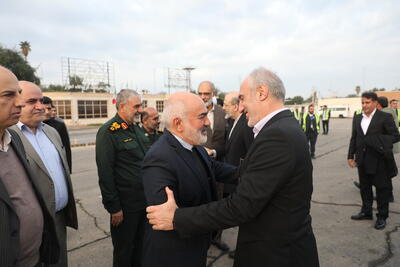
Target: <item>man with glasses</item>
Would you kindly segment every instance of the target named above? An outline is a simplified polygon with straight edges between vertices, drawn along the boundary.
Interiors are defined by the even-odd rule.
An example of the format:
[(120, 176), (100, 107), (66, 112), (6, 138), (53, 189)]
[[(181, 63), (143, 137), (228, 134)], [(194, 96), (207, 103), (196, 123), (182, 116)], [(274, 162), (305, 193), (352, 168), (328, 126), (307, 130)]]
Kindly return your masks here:
[[(211, 124), (207, 128), (207, 141), (204, 145), (209, 155), (214, 158), (218, 160), (222, 161), (223, 159), (225, 144), (225, 131), (226, 127), (225, 112), (220, 106), (213, 103), (213, 99), (215, 91), (215, 85), (210, 81), (204, 81), (199, 84), (198, 89), (198, 94), (205, 104), (208, 112), (207, 116)], [(222, 230), (216, 236), (212, 244), (222, 251), (228, 251), (229, 247), (221, 241)], [(218, 199), (221, 199), (223, 195), (223, 190), (224, 185), (220, 183), (217, 183), (217, 191)]]
[(140, 114), (142, 111), (141, 97), (136, 91), (130, 90), (122, 90), (117, 94), (116, 102), (117, 114), (100, 128), (96, 137), (96, 161), (98, 170), (99, 184), (102, 196), (102, 201), (105, 208), (110, 214), (110, 220), (111, 236), (114, 249), (113, 254), (113, 266), (141, 266), (141, 260), (143, 236), (144, 230), (146, 201), (144, 194), (140, 169), (144, 157), (147, 150), (144, 141), (146, 139), (143, 132), (135, 122), (140, 120)]

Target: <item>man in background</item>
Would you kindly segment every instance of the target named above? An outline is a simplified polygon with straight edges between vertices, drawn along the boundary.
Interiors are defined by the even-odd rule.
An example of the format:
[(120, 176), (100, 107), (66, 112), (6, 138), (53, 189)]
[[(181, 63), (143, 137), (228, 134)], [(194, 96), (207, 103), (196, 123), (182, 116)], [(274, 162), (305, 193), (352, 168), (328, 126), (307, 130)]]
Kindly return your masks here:
[(13, 73), (0, 65), (0, 159), (1, 163), (0, 174), (0, 265), (5, 267), (14, 266), (41, 266), (41, 263), (54, 263), (58, 261), (59, 253), (59, 247), (53, 219), (50, 214), (38, 189), (37, 181), (34, 179), (25, 157), (25, 152), (20, 138), (14, 131), (6, 128), (18, 123), (24, 103), (20, 95), (20, 90), (17, 79)]
[(116, 99), (116, 104), (117, 114), (111, 119), (101, 126), (96, 137), (96, 160), (103, 205), (110, 215), (110, 228), (113, 247), (113, 267), (137, 266), (141, 266), (143, 236), (144, 230), (146, 201), (145, 200), (140, 169), (144, 156), (147, 151), (144, 141), (146, 139), (143, 132), (136, 123), (140, 118), (140, 113), (143, 111), (141, 97), (136, 91), (125, 89), (119, 92)]
[(55, 108), (52, 99), (46, 96), (43, 97), (43, 102), (45, 113), (45, 119), (43, 122), (52, 127), (56, 129), (59, 134), (61, 138), (62, 143), (65, 149), (66, 154), (69, 167), (70, 171), (71, 174), (72, 172), (72, 157), (70, 141), (69, 134), (66, 126), (63, 120), (60, 118), (56, 116), (56, 112), (54, 112)]
[(320, 119), (318, 115), (314, 113), (314, 106), (315, 105), (311, 104), (308, 107), (308, 112), (303, 115), (303, 119), (302, 126), (304, 132), (307, 138), (307, 140), (310, 146), (310, 154), (312, 159), (315, 159), (315, 148), (319, 131), (320, 127), (319, 119), (320, 121)]
[[(207, 141), (204, 145), (209, 155), (215, 159), (221, 161), (223, 160), (225, 144), (225, 132), (226, 126), (225, 113), (221, 106), (213, 103), (213, 99), (215, 94), (216, 89), (214, 84), (209, 81), (204, 81), (199, 84), (198, 89), (198, 94), (205, 104), (208, 112), (207, 116), (210, 122), (209, 126), (207, 128)], [(215, 246), (219, 249), (223, 251), (228, 251), (229, 247), (225, 243), (221, 241), (221, 237), (222, 231), (219, 231), (212, 243)], [(217, 195), (220, 200), (223, 196), (224, 185), (221, 183), (217, 183)]]
[(143, 111), (141, 114), (141, 121), (142, 125), (141, 129), (143, 130), (144, 134), (147, 138), (147, 140), (145, 140), (145, 145), (148, 150), (152, 144), (155, 143), (162, 134), (162, 131), (159, 131), (160, 119), (159, 113), (158, 113), (156, 109), (151, 107), (146, 107), (148, 108), (143, 109)]
[(356, 220), (373, 220), (372, 209), (373, 199), (372, 186), (376, 187), (377, 211), (378, 209), (377, 218), (374, 227), (379, 230), (385, 228), (386, 224), (386, 220), (389, 215), (389, 200), (391, 192), (390, 185), (390, 179), (397, 175), (398, 170), (395, 162), (392, 150), (392, 144), (400, 140), (398, 129), (391, 115), (377, 109), (377, 95), (373, 92), (364, 92), (361, 97), (363, 113), (357, 115), (353, 118), (352, 133), (349, 146), (348, 155), (348, 163), (351, 168), (357, 167), (358, 169), (362, 207), (360, 212), (352, 216), (351, 219)]
[(329, 131), (329, 121), (331, 116), (331, 112), (330, 109), (328, 109), (327, 105), (324, 105), (323, 107), (321, 116), (323, 129), (323, 135), (327, 135)]
[(76, 207), (66, 154), (60, 137), (57, 131), (53, 128), (43, 123), (44, 117), (43, 95), (41, 89), (33, 83), (25, 81), (20, 81), (19, 85), (22, 91), (21, 95), (25, 105), (21, 111), (21, 116), (18, 123), (11, 128), (17, 132), (21, 139), (25, 149), (27, 158), (30, 166), (33, 171), (40, 192), (44, 197), (47, 206), (55, 222), (60, 248), (60, 257), (58, 263), (52, 266), (63, 267), (68, 266), (67, 251), (67, 234), (66, 225), (77, 230), (78, 226)]

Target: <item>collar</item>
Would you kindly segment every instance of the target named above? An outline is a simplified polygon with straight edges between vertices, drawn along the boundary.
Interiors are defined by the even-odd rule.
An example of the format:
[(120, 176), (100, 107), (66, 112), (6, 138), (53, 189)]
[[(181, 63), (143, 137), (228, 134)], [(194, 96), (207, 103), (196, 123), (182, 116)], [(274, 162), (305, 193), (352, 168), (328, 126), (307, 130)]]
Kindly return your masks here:
[(171, 133), (178, 141), (185, 149), (192, 151), (193, 145), (190, 144), (185, 141), (181, 138)]
[(6, 129), (3, 136), (3, 140), (0, 140), (1, 141), (0, 144), (0, 151), (5, 152), (7, 152), (10, 144), (11, 142), (11, 135), (7, 129)]
[[(23, 123), (19, 121), (16, 125), (22, 132), (25, 129), (30, 131), (31, 132), (32, 132), (30, 128)], [(38, 126), (36, 128), (37, 130), (41, 130), (43, 128), (44, 124), (43, 122), (40, 122)]]
[(369, 115), (371, 116), (367, 116), (363, 111), (362, 115), (364, 119), (365, 118), (369, 119), (373, 117), (377, 109), (375, 107), (374, 111)]
[(255, 125), (254, 126), (253, 130), (254, 136), (255, 139), (257, 135), (258, 135), (261, 130), (269, 120), (277, 114), (283, 111), (288, 110), (288, 108), (281, 108), (283, 109), (279, 109), (269, 114), (262, 119)]

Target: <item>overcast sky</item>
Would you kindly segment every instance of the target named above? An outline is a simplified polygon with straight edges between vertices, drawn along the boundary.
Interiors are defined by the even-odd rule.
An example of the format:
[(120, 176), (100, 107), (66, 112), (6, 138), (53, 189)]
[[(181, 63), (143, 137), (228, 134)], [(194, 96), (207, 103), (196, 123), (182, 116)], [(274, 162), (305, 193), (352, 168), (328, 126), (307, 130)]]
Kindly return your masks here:
[(288, 97), (300, 95), (308, 98), (313, 87), (324, 97), (335, 95), (344, 96), (354, 92), (355, 86), (360, 85), (363, 90), (375, 87), (389, 89), (400, 88), (400, 0), (368, 1), (291, 0), (285, 1), (261, 0), (257, 1), (241, 0), (212, 1), (208, 0), (172, 0), (146, 1), (122, 0), (88, 0), (84, 1), (66, 0), (13, 0), (3, 2), (0, 9), (0, 44), (5, 47), (19, 49), (19, 41), (30, 41), (32, 50), (27, 60), (34, 66), (40, 66), (38, 71), (43, 83), (61, 83), (61, 57), (68, 57), (110, 61), (115, 65), (115, 78), (117, 89), (128, 86), (134, 89), (149, 88), (153, 93), (164, 91), (164, 67), (181, 68), (189, 65), (196, 67), (192, 74), (192, 86), (196, 88), (201, 80), (211, 80), (223, 91), (239, 90), (240, 81), (256, 67), (263, 66), (276, 72), (284, 82)]

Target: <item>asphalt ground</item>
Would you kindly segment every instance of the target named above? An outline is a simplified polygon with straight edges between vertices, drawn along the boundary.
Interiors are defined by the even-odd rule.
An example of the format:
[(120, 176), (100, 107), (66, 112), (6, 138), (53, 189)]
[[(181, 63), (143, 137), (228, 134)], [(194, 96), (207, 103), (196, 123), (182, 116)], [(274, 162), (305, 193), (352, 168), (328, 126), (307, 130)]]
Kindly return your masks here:
[[(317, 141), (316, 158), (313, 162), (314, 189), (311, 206), (311, 215), (313, 219), (313, 227), (316, 238), (321, 266), (400, 266), (400, 212), (400, 183), (398, 178), (393, 179), (395, 202), (390, 205), (390, 216), (387, 221), (387, 227), (383, 230), (377, 230), (373, 228), (374, 221), (353, 221), (349, 217), (360, 210), (361, 201), (358, 189), (353, 185), (353, 181), (357, 180), (357, 171), (348, 167), (346, 158), (351, 128), (351, 119), (332, 119), (330, 125), (329, 135), (320, 135)], [(78, 210), (79, 230), (68, 230), (69, 266), (95, 267), (112, 266), (112, 247), (109, 232), (109, 216), (104, 209), (101, 203), (101, 197), (97, 181), (97, 174), (94, 153), (94, 146), (72, 148), (74, 168), (72, 178)], [(219, 267), (233, 266), (233, 259), (212, 246), (209, 251), (208, 266)], [(223, 231), (223, 241), (229, 244), (232, 249), (235, 247), (237, 232), (236, 228)], [(96, 131), (84, 132), (84, 138), (92, 139)], [(395, 155), (398, 163), (400, 159), (400, 155)]]

